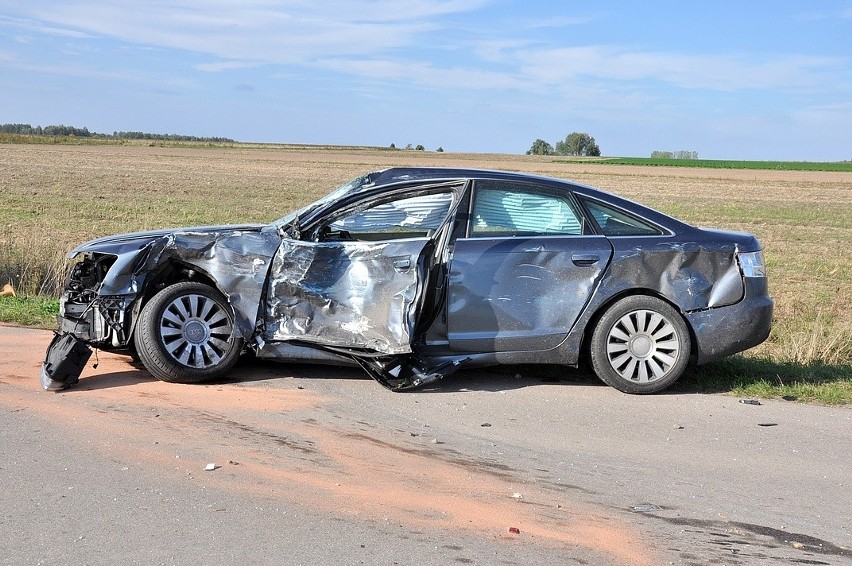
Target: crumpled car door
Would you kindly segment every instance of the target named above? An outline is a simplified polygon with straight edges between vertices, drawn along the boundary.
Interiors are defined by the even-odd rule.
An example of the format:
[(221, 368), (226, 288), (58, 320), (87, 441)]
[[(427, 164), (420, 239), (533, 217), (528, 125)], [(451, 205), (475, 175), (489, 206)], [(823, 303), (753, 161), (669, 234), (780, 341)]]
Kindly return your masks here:
[(441, 259), (435, 245), (448, 231), (449, 221), (459, 200), (457, 190), (445, 188), (404, 193), (394, 200), (371, 203), (340, 213), (313, 230), (320, 241), (306, 241), (284, 238), (273, 259), (267, 290), (267, 301), (263, 339), (269, 341), (290, 341), (350, 356), (383, 385), (396, 389), (412, 387), (440, 376), (425, 368), (412, 349), (413, 334), (423, 300), (429, 273)]
[(283, 240), (274, 258), (268, 289), (265, 340), (297, 340), (304, 343), (364, 350), (392, 355), (411, 353), (411, 335), (421, 292), (420, 257), (430, 238), (418, 238), (409, 240), (374, 242), (318, 242)]

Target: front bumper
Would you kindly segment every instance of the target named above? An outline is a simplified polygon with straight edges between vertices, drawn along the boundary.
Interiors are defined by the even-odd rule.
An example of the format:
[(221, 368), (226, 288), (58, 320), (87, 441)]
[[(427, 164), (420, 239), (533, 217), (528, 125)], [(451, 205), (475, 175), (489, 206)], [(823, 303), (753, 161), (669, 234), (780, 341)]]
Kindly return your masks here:
[(60, 313), (57, 319), (59, 331), (73, 334), (88, 343), (103, 349), (120, 348), (127, 346), (130, 334), (130, 324), (135, 297), (125, 296), (99, 296), (87, 304), (72, 302), (63, 297), (60, 307)]

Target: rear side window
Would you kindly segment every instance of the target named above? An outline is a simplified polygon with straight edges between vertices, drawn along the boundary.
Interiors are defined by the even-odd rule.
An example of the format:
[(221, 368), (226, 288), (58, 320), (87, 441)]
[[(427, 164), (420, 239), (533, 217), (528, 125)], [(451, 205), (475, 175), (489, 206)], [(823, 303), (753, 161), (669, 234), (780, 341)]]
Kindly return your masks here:
[(568, 196), (557, 195), (536, 189), (534, 185), (500, 182), (479, 182), (477, 186), (472, 211), (470, 235), (477, 237), (501, 236), (572, 235), (581, 235), (583, 231), (582, 217)]
[(637, 236), (660, 235), (663, 233), (656, 227), (645, 221), (639, 219), (619, 209), (594, 201), (583, 199), (584, 203), (594, 219), (602, 233), (607, 236)]

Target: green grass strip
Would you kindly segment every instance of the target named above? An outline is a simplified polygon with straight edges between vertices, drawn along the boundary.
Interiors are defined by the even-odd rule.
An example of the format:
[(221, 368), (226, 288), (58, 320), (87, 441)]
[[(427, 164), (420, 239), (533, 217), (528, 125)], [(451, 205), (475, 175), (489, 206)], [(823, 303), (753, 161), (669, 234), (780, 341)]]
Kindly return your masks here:
[(852, 172), (852, 161), (834, 162), (757, 161), (687, 159), (630, 158), (604, 158), (599, 160), (581, 159), (565, 159), (555, 160), (556, 163), (578, 163), (591, 164), (598, 163), (610, 165), (629, 165), (665, 167), (686, 167), (720, 169), (782, 170), (795, 171), (818, 171), (841, 172)]

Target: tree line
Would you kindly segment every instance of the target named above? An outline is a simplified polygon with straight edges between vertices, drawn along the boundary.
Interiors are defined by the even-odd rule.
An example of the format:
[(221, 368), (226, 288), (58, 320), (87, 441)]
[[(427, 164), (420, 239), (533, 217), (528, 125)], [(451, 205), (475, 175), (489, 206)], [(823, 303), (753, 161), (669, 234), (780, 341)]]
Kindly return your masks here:
[(698, 152), (696, 151), (683, 150), (675, 151), (664, 151), (656, 150), (651, 153), (651, 158), (658, 159), (698, 159)]
[(195, 141), (202, 142), (235, 143), (233, 139), (221, 137), (204, 137), (170, 134), (156, 134), (134, 131), (115, 131), (111, 134), (91, 132), (85, 127), (81, 128), (63, 125), (35, 126), (28, 124), (1, 124), (0, 133), (36, 136), (72, 136), (76, 137), (133, 140)]
[(536, 139), (533, 143), (530, 149), (526, 153), (529, 155), (553, 155), (576, 156), (600, 156), (601, 152), (599, 147), (592, 136), (586, 133), (573, 132), (567, 135), (565, 139), (556, 142), (555, 147), (543, 139)]

